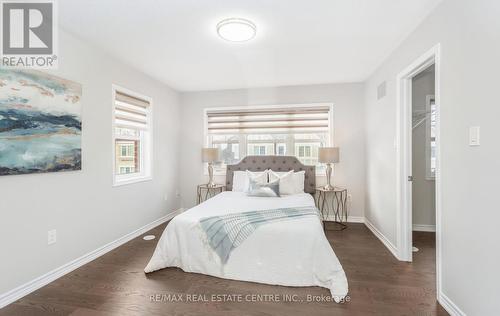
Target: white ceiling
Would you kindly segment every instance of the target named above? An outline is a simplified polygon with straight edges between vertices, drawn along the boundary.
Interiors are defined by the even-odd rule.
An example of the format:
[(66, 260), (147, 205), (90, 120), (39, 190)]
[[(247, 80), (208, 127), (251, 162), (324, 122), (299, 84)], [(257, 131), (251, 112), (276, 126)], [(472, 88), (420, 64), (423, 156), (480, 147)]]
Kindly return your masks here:
[[(58, 1), (60, 26), (64, 29), (104, 49), (110, 54), (174, 88), (181, 91), (206, 90), (364, 81), (441, 0), (199, 0), (65, 0)], [(231, 43), (218, 38), (215, 28), (218, 21), (230, 17), (240, 17), (252, 20), (257, 26), (257, 37), (244, 43)]]

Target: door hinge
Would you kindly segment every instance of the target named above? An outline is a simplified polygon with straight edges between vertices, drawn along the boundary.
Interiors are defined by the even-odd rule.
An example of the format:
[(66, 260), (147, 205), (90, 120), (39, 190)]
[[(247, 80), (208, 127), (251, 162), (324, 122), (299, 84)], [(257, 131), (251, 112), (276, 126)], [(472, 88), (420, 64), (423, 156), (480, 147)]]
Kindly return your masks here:
[(408, 181), (411, 182), (413, 181), (413, 176), (408, 176)]

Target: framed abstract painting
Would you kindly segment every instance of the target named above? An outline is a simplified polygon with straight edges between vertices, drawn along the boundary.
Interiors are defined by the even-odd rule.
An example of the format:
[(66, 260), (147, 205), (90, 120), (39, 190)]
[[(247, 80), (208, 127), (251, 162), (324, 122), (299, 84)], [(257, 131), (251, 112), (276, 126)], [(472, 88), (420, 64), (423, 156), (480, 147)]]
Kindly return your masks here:
[(82, 128), (81, 111), (82, 86), (80, 84), (38, 71), (24, 71), (0, 69), (0, 176), (10, 175), (81, 170), (81, 132)]

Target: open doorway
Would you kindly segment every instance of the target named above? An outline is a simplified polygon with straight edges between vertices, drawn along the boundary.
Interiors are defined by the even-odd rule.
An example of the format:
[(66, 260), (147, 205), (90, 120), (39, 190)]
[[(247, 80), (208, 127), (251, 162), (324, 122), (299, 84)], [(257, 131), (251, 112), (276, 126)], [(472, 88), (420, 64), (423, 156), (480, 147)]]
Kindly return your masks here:
[(398, 184), (397, 188), (398, 216), (397, 246), (399, 260), (410, 261), (423, 258), (425, 253), (413, 252), (414, 246), (436, 252), (430, 254), (436, 258), (436, 280), (438, 301), (441, 291), (440, 285), (441, 267), (440, 244), (440, 209), (440, 147), (439, 136), (440, 118), (439, 114), (440, 88), (440, 48), (438, 44), (415, 61), (399, 74), (397, 80), (398, 106), (397, 110), (398, 114), (397, 146), (398, 150)]
[(411, 170), (412, 204), (412, 239), (413, 261), (434, 258), (435, 243), (436, 193), (435, 177), (436, 163), (436, 112), (435, 91), (435, 65), (432, 64), (411, 78), (412, 122)]

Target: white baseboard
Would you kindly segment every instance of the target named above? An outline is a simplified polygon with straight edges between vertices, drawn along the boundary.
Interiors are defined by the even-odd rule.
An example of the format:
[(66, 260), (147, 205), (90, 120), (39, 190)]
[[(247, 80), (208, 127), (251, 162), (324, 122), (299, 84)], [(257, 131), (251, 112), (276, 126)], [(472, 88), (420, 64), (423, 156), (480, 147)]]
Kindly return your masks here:
[(365, 222), (365, 218), (362, 216), (348, 216), (347, 222), (356, 223), (363, 223)]
[(398, 250), (397, 249), (390, 240), (377, 229), (369, 220), (365, 218), (364, 224), (389, 250), (395, 257), (399, 260)]
[(436, 229), (435, 225), (417, 224), (413, 224), (412, 226), (412, 230), (414, 231), (431, 232), (436, 232)]
[(466, 316), (466, 314), (454, 303), (443, 293), (441, 293), (443, 292), (439, 293), (438, 301), (443, 308), (452, 316)]
[[(364, 223), (364, 217), (360, 216), (348, 216), (347, 221), (347, 222), (354, 223)], [(323, 220), (327, 221), (334, 221), (334, 216), (329, 216), (325, 219)]]
[(150, 223), (103, 246), (82, 256), (24, 284), (7, 292), (0, 295), (0, 309), (12, 303), (32, 292), (52, 282), (70, 272), (82, 266), (116, 248), (173, 218), (175, 216), (184, 211), (185, 210), (181, 208), (170, 213)]

